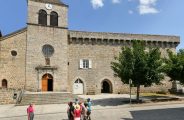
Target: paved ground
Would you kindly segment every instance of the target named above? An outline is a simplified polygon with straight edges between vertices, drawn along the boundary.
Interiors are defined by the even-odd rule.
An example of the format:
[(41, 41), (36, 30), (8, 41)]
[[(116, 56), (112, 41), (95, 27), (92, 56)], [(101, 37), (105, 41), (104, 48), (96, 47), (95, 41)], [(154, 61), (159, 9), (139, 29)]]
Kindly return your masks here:
[[(88, 97), (92, 98), (94, 102), (93, 107), (92, 116), (92, 120), (184, 120), (184, 102), (182, 101), (177, 102), (173, 102), (151, 103), (146, 104), (134, 105), (124, 104), (123, 100), (128, 98), (128, 95), (102, 95), (98, 96), (82, 96), (88, 98)], [(35, 105), (35, 120), (67, 120), (66, 110), (67, 106), (68, 105), (62, 104), (56, 104), (52, 105)], [(27, 106), (2, 105), (0, 107), (0, 120), (27, 120), (26, 111)]]

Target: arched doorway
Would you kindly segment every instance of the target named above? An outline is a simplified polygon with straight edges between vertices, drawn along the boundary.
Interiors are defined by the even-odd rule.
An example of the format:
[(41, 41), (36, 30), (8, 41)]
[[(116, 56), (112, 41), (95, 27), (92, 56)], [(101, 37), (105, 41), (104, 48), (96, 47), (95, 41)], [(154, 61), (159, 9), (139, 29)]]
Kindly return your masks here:
[(101, 84), (102, 88), (101, 89), (101, 93), (112, 93), (112, 85), (110, 81), (108, 80), (104, 80), (104, 82), (103, 80)]
[(53, 91), (53, 79), (52, 75), (47, 73), (48, 74), (43, 75), (42, 80), (42, 91)]
[(84, 94), (84, 85), (81, 79), (78, 79), (74, 82), (73, 87), (73, 94)]

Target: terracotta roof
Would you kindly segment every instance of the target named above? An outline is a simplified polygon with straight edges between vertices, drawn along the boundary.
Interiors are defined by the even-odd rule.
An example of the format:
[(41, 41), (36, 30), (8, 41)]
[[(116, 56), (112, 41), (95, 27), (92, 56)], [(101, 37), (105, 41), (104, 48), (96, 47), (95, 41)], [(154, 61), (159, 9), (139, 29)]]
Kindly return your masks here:
[(68, 5), (64, 4), (64, 3), (60, 1), (62, 0), (30, 0), (32, 1), (39, 2), (48, 3), (60, 5), (67, 6), (68, 8)]

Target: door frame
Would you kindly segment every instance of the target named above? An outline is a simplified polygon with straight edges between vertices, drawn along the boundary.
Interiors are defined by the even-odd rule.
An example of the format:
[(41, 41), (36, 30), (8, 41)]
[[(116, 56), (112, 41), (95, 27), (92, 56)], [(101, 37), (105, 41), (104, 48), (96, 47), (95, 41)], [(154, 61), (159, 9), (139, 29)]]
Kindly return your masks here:
[[(50, 90), (51, 91), (55, 90), (54, 89), (54, 83), (53, 76), (51, 74), (47, 73), (43, 75), (41, 81), (42, 81), (41, 84), (41, 91), (44, 92), (49, 92), (49, 85), (49, 80), (52, 80), (52, 90)], [(47, 82), (45, 83), (47, 87), (48, 88), (43, 88), (43, 81), (45, 80)]]

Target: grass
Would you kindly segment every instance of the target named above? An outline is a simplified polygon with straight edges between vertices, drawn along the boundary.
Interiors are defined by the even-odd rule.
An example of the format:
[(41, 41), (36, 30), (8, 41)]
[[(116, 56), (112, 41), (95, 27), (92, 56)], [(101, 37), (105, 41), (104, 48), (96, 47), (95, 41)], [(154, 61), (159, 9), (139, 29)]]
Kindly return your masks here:
[(168, 94), (164, 94), (152, 93), (140, 93), (140, 95), (145, 97), (154, 96), (159, 96), (157, 97), (161, 96), (159, 97), (164, 96), (171, 96)]

